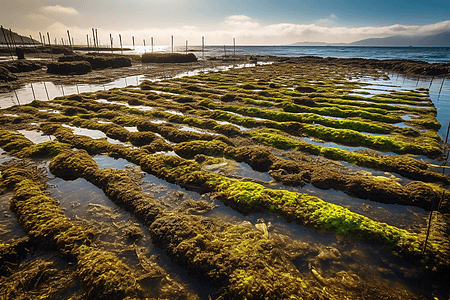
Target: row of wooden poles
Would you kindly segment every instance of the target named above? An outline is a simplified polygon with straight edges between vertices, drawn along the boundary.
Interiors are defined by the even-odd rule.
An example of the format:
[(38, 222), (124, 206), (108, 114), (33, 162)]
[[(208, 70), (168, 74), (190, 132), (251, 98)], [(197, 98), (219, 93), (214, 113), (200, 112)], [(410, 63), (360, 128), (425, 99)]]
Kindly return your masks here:
[[(2, 33), (5, 38), (5, 42), (13, 60), (15, 59), (13, 53), (17, 47), (17, 43), (16, 43), (11, 30), (12, 29), (6, 30), (1, 26)], [(92, 46), (94, 48), (99, 49), (100, 47), (98, 35), (98, 29), (92, 28), (92, 40), (87, 33), (86, 36), (86, 45), (88, 48)], [(47, 32), (47, 43), (46, 40), (46, 36), (39, 31), (39, 34), (41, 45), (46, 46), (47, 44), (50, 48), (50, 52), (52, 53), (51, 48), (52, 46), (49, 32)], [(68, 39), (66, 44), (63, 38), (61, 38), (61, 45), (65, 45), (69, 46), (73, 52), (74, 38), (70, 34), (69, 30), (67, 30)], [(205, 38), (203, 35), (201, 39), (202, 55), (204, 59), (205, 42)], [(114, 42), (112, 34), (109, 35), (110, 41), (111, 52), (113, 52), (114, 46)], [(31, 46), (37, 47), (31, 34), (30, 36), (30, 42), (26, 45)], [(174, 37), (175, 36), (171, 35), (171, 52), (174, 53)], [(122, 37), (119, 33), (119, 40), (121, 52), (123, 55), (123, 50)], [(237, 54), (236, 53), (236, 40), (237, 39), (233, 38), (233, 55)], [(151, 37), (151, 51), (153, 54), (154, 44), (154, 37)], [(188, 53), (188, 40), (186, 40), (185, 45), (185, 52)], [(136, 37), (132, 36), (132, 40), (133, 48), (135, 48), (135, 38)], [(19, 35), (22, 45), (25, 45), (22, 35)], [(143, 41), (144, 50), (146, 53), (146, 41), (144, 38)], [(226, 46), (224, 44), (224, 55), (227, 56)], [(57, 45), (57, 40), (55, 37), (54, 41), (55, 41), (54, 45)], [(53, 61), (53, 55), (52, 58)]]

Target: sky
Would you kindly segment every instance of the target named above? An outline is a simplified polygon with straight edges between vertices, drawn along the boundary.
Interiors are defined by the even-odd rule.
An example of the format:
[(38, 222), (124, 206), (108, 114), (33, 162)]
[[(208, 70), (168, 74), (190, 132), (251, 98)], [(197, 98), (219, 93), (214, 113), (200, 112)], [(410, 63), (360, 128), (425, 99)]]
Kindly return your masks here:
[(437, 1), (431, 0), (374, 0), (370, 1), (352, 0), (289, 0), (285, 1), (255, 0), (130, 0), (126, 1), (112, 0), (0, 0), (0, 25), (26, 36), (30, 35), (39, 40), (39, 32), (46, 35), (48, 31), (53, 43), (56, 38), (59, 44), (62, 38), (67, 41), (67, 29), (77, 44), (86, 44), (86, 33), (92, 38), (92, 28), (97, 28), (101, 44), (107, 44), (111, 33), (115, 45), (118, 46), (120, 33), (124, 44), (131, 45), (133, 35), (137, 45), (142, 45), (145, 38), (147, 46), (153, 36), (155, 45), (170, 45), (172, 34), (176, 45), (183, 45), (188, 41), (189, 45), (200, 45), (204, 35), (206, 45), (231, 45), (235, 37), (237, 45), (286, 45), (298, 42), (348, 43), (367, 38), (379, 38), (397, 35), (428, 35), (450, 30), (450, 0)]

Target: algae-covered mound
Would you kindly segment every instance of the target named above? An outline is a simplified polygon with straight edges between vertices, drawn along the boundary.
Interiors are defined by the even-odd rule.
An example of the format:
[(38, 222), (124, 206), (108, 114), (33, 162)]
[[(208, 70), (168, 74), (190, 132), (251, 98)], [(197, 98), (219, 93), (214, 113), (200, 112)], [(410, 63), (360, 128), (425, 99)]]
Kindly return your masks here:
[(92, 69), (97, 69), (114, 68), (127, 67), (132, 65), (131, 59), (123, 56), (117, 56), (115, 55), (103, 57), (91, 55), (66, 55), (61, 57), (57, 60), (60, 62), (87, 62), (91, 65)]
[(47, 65), (47, 71), (48, 73), (64, 75), (75, 74), (79, 75), (88, 73), (92, 71), (92, 69), (91, 65), (87, 62), (83, 61), (78, 61), (80, 62), (54, 62)]
[(197, 62), (197, 60), (196, 56), (192, 53), (187, 54), (171, 53), (147, 53), (142, 55), (142, 62), (145, 63), (180, 63)]
[(17, 80), (17, 76), (11, 73), (9, 70), (5, 68), (0, 66), (0, 81), (8, 82), (9, 81)]
[(17, 73), (28, 72), (38, 70), (42, 68), (42, 67), (39, 63), (31, 61), (23, 60), (18, 60), (14, 61), (4, 62), (0, 63), (0, 67), (2, 67), (8, 70), (13, 73)]

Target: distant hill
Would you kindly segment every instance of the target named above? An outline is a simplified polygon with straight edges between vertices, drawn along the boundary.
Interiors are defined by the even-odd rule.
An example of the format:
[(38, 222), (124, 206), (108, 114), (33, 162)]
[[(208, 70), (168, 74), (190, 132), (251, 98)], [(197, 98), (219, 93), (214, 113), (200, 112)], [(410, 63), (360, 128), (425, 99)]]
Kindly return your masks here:
[(423, 36), (394, 36), (383, 38), (373, 38), (365, 39), (348, 44), (344, 43), (307, 42), (299, 42), (289, 45), (292, 46), (401, 46), (405, 47), (412, 46), (435, 47), (450, 47), (450, 31), (439, 33), (439, 34)]
[(355, 46), (418, 46), (441, 47), (450, 47), (450, 31), (445, 32), (434, 35), (422, 36), (408, 37), (410, 36), (395, 36), (383, 38), (376, 38), (366, 39), (354, 42), (348, 45)]
[[(16, 44), (18, 45), (22, 44), (22, 39), (23, 41), (23, 43), (28, 44), (32, 43), (32, 42), (31, 38), (23, 36), (21, 36), (13, 31), (12, 34), (13, 39)], [(0, 44), (5, 44), (5, 38), (1, 29), (0, 32)], [(9, 29), (4, 28), (4, 30), (7, 36), (8, 40), (9, 43), (10, 41), (10, 35)], [(35, 40), (33, 41), (37, 44), (39, 44), (41, 43)]]

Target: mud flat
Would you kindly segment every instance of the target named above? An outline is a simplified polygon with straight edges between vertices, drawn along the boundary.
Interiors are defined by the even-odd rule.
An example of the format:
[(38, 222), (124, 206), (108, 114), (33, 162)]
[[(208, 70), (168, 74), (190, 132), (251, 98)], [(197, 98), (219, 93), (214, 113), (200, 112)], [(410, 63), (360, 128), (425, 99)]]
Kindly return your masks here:
[[(49, 101), (36, 100), (24, 105), (15, 105), (0, 111), (0, 136), (1, 160), (0, 203), (7, 220), (0, 222), (0, 285), (8, 297), (31, 297), (49, 299), (342, 299), (448, 299), (450, 274), (449, 214), (450, 208), (449, 177), (435, 166), (443, 161), (444, 154), (436, 108), (426, 88), (398, 89), (381, 85), (389, 79), (387, 74), (358, 63), (347, 64), (337, 60), (273, 59), (273, 63), (153, 81), (143, 80), (124, 87), (62, 96)], [(380, 83), (375, 93), (372, 82)], [(85, 74), (77, 80), (88, 80)]]

